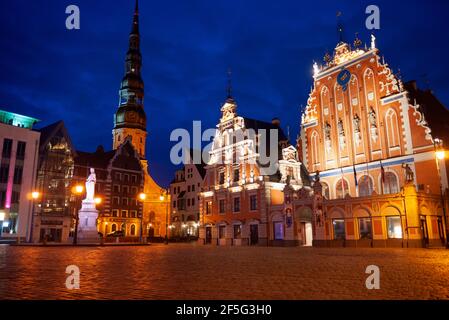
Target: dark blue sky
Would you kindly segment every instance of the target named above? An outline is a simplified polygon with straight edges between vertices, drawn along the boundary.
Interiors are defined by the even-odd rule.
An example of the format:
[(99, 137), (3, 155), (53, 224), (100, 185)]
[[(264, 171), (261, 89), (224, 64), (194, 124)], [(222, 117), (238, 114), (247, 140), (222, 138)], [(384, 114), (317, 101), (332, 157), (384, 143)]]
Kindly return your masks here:
[[(352, 42), (356, 31), (364, 42), (369, 42), (369, 31), (365, 29), (365, 7), (370, 4), (377, 4), (381, 11), (381, 30), (376, 31), (378, 46), (396, 73), (399, 67), (404, 80), (417, 79), (423, 87), (430, 86), (444, 104), (449, 105), (449, 64), (448, 1), (361, 1), (213, 0), (174, 0), (158, 1), (140, 0), (140, 17), (143, 63), (143, 78), (146, 86), (145, 107), (148, 119), (148, 131), (147, 152), (151, 173), (160, 184), (165, 185), (172, 179), (174, 167), (170, 164), (169, 151), (173, 144), (169, 140), (170, 132), (176, 128), (192, 128), (192, 120), (203, 120), (203, 128), (215, 126), (220, 114), (219, 109), (225, 98), (226, 69), (232, 67), (234, 94), (241, 115), (268, 121), (278, 116), (284, 129), (288, 124), (293, 139), (299, 131), (300, 106), (305, 105), (312, 82), (312, 60), (321, 61), (326, 49), (332, 50), (337, 43), (336, 12), (342, 11), (346, 39)], [(0, 109), (37, 117), (46, 125), (61, 119), (65, 121), (76, 148), (85, 151), (93, 151), (100, 143), (110, 150), (113, 115), (117, 107), (119, 86), (124, 70), (124, 59), (128, 43), (134, 0), (73, 0), (7, 1), (0, 2), (0, 26), (2, 42), (0, 54)], [(72, 31), (65, 29), (65, 7), (71, 4), (79, 5), (81, 13), (81, 30)]]

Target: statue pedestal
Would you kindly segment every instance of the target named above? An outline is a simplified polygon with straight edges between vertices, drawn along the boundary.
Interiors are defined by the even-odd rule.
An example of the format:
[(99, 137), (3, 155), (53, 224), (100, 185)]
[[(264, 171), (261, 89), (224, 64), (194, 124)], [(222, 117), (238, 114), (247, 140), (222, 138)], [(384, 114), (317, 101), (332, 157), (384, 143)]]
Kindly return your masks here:
[(79, 244), (96, 244), (100, 243), (100, 238), (98, 234), (97, 227), (97, 220), (99, 212), (96, 209), (94, 201), (84, 200), (82, 202), (82, 207), (79, 211), (78, 236), (78, 240), (77, 240)]

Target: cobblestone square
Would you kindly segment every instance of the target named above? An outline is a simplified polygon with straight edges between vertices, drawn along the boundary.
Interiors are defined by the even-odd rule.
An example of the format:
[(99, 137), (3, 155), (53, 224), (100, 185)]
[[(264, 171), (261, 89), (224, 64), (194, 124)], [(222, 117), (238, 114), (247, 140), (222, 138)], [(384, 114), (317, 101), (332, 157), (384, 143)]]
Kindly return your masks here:
[[(5, 299), (283, 299), (449, 299), (449, 251), (444, 250), (404, 249), (328, 249), (306, 248), (246, 247), (212, 247), (193, 245), (171, 244), (142, 247), (26, 247), (0, 246), (0, 298)], [(365, 272), (367, 265), (378, 265), (381, 271), (380, 290), (366, 290), (365, 281), (368, 276)], [(67, 290), (65, 284), (67, 275), (65, 271), (68, 265), (77, 265), (81, 272), (79, 290)]]

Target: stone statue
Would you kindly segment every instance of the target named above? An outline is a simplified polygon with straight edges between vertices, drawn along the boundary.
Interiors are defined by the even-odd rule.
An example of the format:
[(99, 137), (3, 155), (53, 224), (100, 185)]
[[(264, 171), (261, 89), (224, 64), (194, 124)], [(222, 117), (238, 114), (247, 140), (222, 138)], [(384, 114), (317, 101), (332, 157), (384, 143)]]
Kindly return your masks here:
[(360, 132), (360, 119), (358, 115), (356, 113), (353, 119), (354, 132), (356, 133)]
[(90, 174), (87, 179), (86, 184), (86, 197), (85, 201), (88, 202), (94, 202), (95, 189), (96, 177), (95, 171), (94, 168), (90, 168)]
[(327, 121), (325, 124), (325, 136), (326, 140), (330, 140), (331, 138), (331, 127), (329, 123)]
[(375, 111), (374, 111), (373, 107), (370, 108), (369, 117), (369, 121), (371, 126), (377, 128), (377, 119)]
[(403, 168), (405, 169), (406, 178), (406, 182), (413, 182), (414, 180), (414, 173), (409, 164), (403, 164)]

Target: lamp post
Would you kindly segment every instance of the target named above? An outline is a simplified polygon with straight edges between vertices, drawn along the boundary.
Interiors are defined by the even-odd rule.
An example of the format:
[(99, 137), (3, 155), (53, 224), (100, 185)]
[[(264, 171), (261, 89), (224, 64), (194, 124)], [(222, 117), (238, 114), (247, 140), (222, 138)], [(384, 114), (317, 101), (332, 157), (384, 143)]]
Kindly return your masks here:
[(161, 193), (160, 198), (161, 201), (164, 201), (166, 196), (167, 196), (166, 207), (166, 216), (165, 233), (165, 245), (168, 245), (168, 190), (164, 189), (161, 189)]
[(443, 185), (441, 180), (442, 174), (441, 175), (440, 161), (441, 161), (445, 159), (445, 151), (443, 148), (443, 141), (440, 139), (434, 139), (434, 144), (436, 159), (437, 171), (438, 171), (440, 187), (440, 193), (441, 203), (443, 211), (443, 218), (445, 230), (446, 237), (445, 238), (445, 243), (446, 249), (449, 249), (449, 240), (448, 235), (449, 235), (447, 222), (446, 213), (444, 194)]
[(79, 200), (84, 191), (84, 186), (80, 185), (76, 185), (72, 190), (73, 194), (74, 194), (76, 199), (75, 212), (75, 228), (73, 241), (73, 245), (77, 245), (78, 230), (79, 218), (79, 206), (78, 204), (80, 200)]
[(37, 191), (33, 191), (31, 194), (32, 208), (31, 227), (30, 232), (30, 237), (29, 242), (31, 243), (33, 242), (33, 238), (34, 222), (35, 210), (36, 200), (37, 200), (41, 197), (41, 193)]

